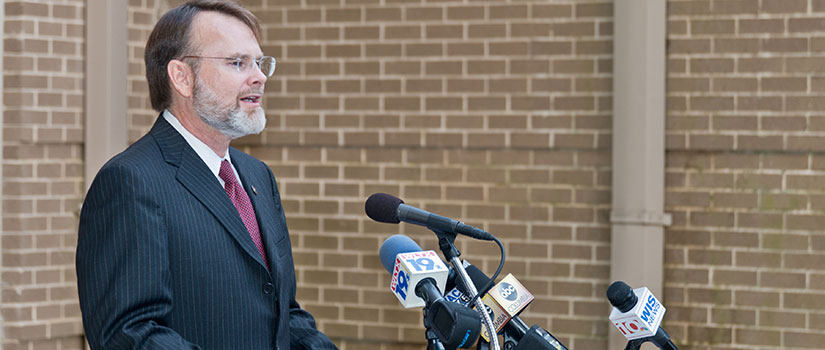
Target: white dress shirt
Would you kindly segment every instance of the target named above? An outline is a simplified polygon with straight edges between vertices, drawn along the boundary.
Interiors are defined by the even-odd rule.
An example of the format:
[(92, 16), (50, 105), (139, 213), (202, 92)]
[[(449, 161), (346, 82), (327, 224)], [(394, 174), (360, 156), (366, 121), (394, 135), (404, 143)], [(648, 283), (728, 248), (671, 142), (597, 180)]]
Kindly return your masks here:
[(166, 121), (176, 130), (180, 133), (189, 145), (193, 148), (196, 153), (208, 167), (213, 174), (220, 183), (222, 187), (225, 185), (224, 181), (220, 178), (219, 174), (221, 163), (224, 159), (228, 161), (232, 169), (236, 179), (241, 186), (243, 185), (237, 171), (231, 161), (228, 149), (224, 152), (225, 156), (221, 157), (202, 141), (195, 136), (185, 128), (171, 112), (165, 109), (162, 114)]

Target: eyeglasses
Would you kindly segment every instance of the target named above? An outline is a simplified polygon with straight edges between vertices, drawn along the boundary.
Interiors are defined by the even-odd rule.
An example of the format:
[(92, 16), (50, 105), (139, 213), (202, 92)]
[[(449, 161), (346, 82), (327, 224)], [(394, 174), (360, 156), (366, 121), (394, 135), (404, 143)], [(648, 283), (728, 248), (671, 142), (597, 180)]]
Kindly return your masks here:
[(195, 56), (184, 56), (181, 58), (210, 59), (216, 59), (225, 60), (228, 64), (232, 66), (240, 73), (246, 72), (253, 67), (253, 63), (259, 68), (262, 73), (268, 77), (272, 76), (275, 70), (277, 62), (275, 58), (270, 56), (264, 56), (256, 59), (248, 56), (242, 57), (217, 57)]

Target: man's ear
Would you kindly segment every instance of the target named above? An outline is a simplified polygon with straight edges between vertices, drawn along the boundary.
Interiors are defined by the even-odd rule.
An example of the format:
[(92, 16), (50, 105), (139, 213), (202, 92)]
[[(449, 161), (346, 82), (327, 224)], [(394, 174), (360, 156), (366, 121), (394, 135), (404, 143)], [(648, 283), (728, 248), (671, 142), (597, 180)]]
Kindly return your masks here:
[(187, 98), (192, 97), (194, 86), (194, 72), (189, 65), (179, 60), (173, 59), (167, 65), (167, 73), (170, 79), (171, 85), (180, 95)]

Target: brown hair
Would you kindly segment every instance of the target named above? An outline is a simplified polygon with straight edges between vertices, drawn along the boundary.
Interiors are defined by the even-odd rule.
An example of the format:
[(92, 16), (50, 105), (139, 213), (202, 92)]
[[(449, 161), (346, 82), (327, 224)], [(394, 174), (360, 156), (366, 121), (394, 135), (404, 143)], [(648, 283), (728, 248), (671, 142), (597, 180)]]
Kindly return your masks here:
[(225, 0), (192, 0), (169, 11), (162, 16), (155, 26), (147, 41), (144, 55), (147, 79), (152, 107), (159, 112), (169, 107), (171, 103), (171, 89), (167, 72), (167, 66), (170, 60), (190, 54), (193, 48), (190, 42), (190, 29), (192, 21), (197, 14), (203, 11), (213, 11), (237, 18), (249, 27), (253, 32), (256, 38), (260, 43), (260, 25), (257, 19), (251, 12), (234, 2)]

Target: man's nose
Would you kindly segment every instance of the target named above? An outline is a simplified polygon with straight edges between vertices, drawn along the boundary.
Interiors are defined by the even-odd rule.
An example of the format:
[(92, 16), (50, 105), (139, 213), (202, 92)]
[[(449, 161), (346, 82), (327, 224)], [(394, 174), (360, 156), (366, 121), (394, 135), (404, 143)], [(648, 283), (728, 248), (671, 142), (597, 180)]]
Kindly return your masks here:
[(252, 72), (250, 79), (250, 85), (261, 84), (259, 85), (264, 85), (266, 82), (268, 78), (262, 71), (260, 66), (256, 63), (252, 63), (251, 73)]

